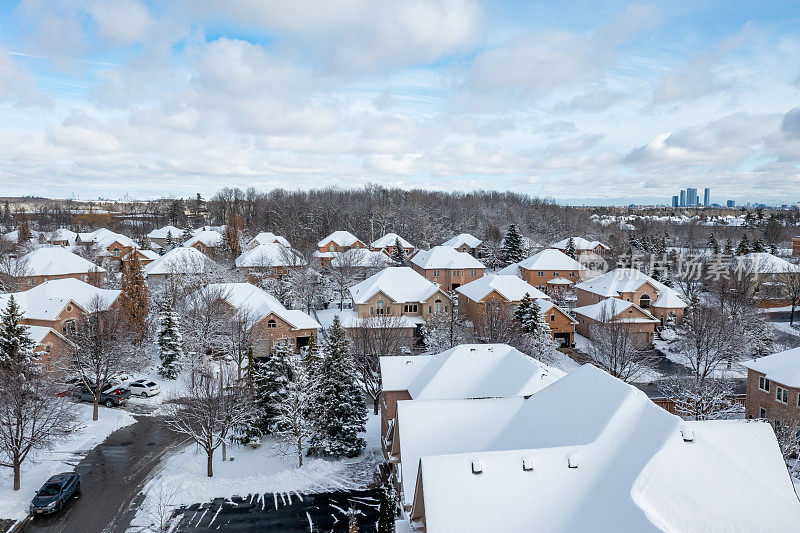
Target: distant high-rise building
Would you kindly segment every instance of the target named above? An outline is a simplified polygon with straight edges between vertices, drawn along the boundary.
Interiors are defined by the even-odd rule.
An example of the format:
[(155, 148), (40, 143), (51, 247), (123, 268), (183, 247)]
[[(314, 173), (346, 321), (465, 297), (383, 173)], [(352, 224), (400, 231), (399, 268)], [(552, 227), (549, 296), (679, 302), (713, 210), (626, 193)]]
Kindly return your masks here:
[(679, 197), (678, 195), (674, 195), (672, 198), (672, 207), (678, 207), (679, 205)]
[(710, 198), (711, 190), (710, 188), (705, 188), (704, 191), (704, 195), (703, 206), (708, 208), (711, 204)]
[(697, 189), (695, 188), (686, 188), (686, 205), (690, 207), (696, 206), (698, 202)]
[(685, 207), (686, 205), (686, 190), (681, 190), (680, 193), (679, 206), (681, 207)]
[(727, 200), (726, 205), (728, 206), (726, 207), (732, 208), (736, 206), (736, 202), (733, 200)]

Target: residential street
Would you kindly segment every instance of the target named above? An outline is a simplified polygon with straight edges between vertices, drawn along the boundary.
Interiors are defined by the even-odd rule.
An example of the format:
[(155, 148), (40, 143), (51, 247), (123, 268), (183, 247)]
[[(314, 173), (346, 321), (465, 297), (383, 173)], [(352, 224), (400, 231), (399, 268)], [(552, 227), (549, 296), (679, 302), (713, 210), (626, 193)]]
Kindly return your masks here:
[(137, 416), (137, 423), (116, 431), (105, 441), (87, 454), (75, 469), (81, 476), (81, 495), (62, 511), (50, 517), (36, 517), (23, 528), (23, 532), (113, 533), (125, 530), (135, 514), (136, 504), (141, 498), (140, 491), (151, 473), (165, 454), (169, 452), (181, 441), (180, 437), (167, 431), (162, 427), (158, 418), (150, 416)]

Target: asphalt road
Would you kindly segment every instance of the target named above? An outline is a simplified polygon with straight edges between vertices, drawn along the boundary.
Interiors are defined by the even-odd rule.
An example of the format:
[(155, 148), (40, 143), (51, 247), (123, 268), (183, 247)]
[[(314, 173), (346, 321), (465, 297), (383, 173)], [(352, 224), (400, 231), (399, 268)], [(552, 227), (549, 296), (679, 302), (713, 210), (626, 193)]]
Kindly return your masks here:
[(81, 495), (60, 512), (48, 517), (35, 517), (20, 531), (27, 532), (106, 533), (124, 532), (135, 515), (136, 508), (143, 498), (141, 491), (149, 476), (164, 455), (170, 452), (182, 439), (162, 427), (158, 418), (150, 416), (137, 416), (137, 423), (117, 431), (87, 454), (75, 469), (81, 476)]

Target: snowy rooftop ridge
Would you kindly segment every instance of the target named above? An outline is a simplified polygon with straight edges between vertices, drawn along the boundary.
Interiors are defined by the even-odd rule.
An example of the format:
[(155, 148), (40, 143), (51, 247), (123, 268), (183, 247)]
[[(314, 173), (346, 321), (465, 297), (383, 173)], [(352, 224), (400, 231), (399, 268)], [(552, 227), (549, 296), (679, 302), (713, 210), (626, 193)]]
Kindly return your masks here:
[(417, 253), (411, 261), (414, 264), (424, 269), (484, 269), (485, 267), (478, 259), (467, 253), (461, 252), (450, 246), (441, 245), (428, 250), (423, 250)]
[(150, 275), (183, 274), (200, 274), (206, 271), (211, 264), (211, 260), (201, 252), (195, 248), (191, 247), (177, 247), (145, 266), (145, 274)]
[(528, 270), (539, 271), (539, 270), (546, 271), (552, 270), (570, 272), (577, 272), (586, 270), (582, 264), (558, 250), (554, 249), (545, 249), (517, 263), (518, 267)]
[(354, 245), (356, 242), (360, 242), (358, 238), (348, 231), (342, 230), (337, 230), (318, 242), (318, 247), (324, 247), (332, 242), (338, 246), (347, 247)]
[(596, 321), (607, 322), (621, 314), (633, 309), (644, 314), (644, 317), (634, 316), (629, 317), (626, 315), (615, 320), (618, 322), (641, 323), (658, 322), (658, 320), (650, 313), (631, 302), (614, 297), (609, 297), (597, 303), (574, 308), (573, 313), (588, 317)]
[(172, 225), (166, 225), (166, 226), (152, 230), (147, 236), (151, 239), (166, 239), (169, 233), (173, 240), (178, 240), (182, 235), (184, 230), (176, 227)]
[(291, 246), (288, 240), (282, 236), (279, 236), (271, 232), (260, 232), (248, 242), (247, 246), (252, 247), (263, 244), (279, 244), (289, 249)]
[(592, 279), (576, 284), (575, 288), (606, 297), (618, 297), (625, 293), (634, 292), (647, 282), (658, 291), (658, 298), (651, 304), (655, 307), (672, 308), (682, 308), (687, 306), (676, 291), (659, 282), (636, 269), (628, 268), (618, 268)]
[(447, 246), (455, 248), (459, 248), (463, 245), (466, 245), (471, 248), (476, 248), (481, 245), (483, 241), (479, 239), (468, 233), (461, 233), (446, 241), (441, 244), (441, 246)]
[(398, 234), (390, 232), (371, 243), (371, 247), (375, 249), (380, 249), (392, 246), (393, 247), (398, 239), (402, 247), (405, 248), (415, 248), (412, 244), (405, 239), (399, 236)]
[(212, 230), (205, 230), (196, 234), (191, 238), (187, 240), (184, 244), (185, 247), (190, 247), (195, 244), (199, 243), (207, 247), (216, 247), (223, 244), (223, 236), (219, 232)]
[(297, 261), (291, 256), (297, 253), (287, 247), (277, 243), (272, 242), (259, 244), (251, 249), (244, 252), (236, 258), (235, 265), (237, 268), (260, 267), (291, 266), (296, 265)]
[(480, 301), (491, 293), (495, 291), (507, 300), (513, 302), (521, 300), (527, 293), (531, 298), (544, 299), (549, 299), (549, 296), (515, 275), (499, 275), (487, 274), (480, 278), (457, 288), (456, 291), (462, 294), (473, 301)]
[(362, 304), (379, 292), (383, 293), (397, 303), (416, 302), (424, 302), (432, 295), (440, 291), (439, 287), (428, 280), (409, 267), (388, 267), (363, 281), (349, 288), (350, 294), (355, 304)]
[(787, 387), (800, 388), (800, 347), (791, 349), (741, 363), (745, 367), (756, 372), (763, 374), (770, 380)]
[[(572, 237), (574, 245), (576, 250), (593, 250), (598, 246), (600, 246), (607, 250), (611, 248), (599, 241), (590, 241), (581, 237)], [(551, 245), (551, 248), (562, 250), (566, 250), (570, 238), (566, 238)]]
[(26, 271), (25, 275), (32, 276), (49, 276), (87, 273), (92, 272), (106, 272), (104, 269), (62, 247), (41, 247), (20, 258), (20, 262), (24, 264)]

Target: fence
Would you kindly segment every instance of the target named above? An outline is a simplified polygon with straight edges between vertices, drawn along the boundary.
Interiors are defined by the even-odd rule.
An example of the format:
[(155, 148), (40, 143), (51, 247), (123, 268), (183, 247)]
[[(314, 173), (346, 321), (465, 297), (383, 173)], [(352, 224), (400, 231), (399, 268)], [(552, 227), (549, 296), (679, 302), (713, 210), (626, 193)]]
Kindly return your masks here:
[[(675, 408), (675, 403), (672, 399), (664, 397), (660, 397), (658, 398), (651, 398), (651, 401), (660, 407), (661, 407), (672, 414), (677, 414)], [(735, 394), (731, 396), (731, 399), (735, 405), (745, 406), (746, 394)]]

